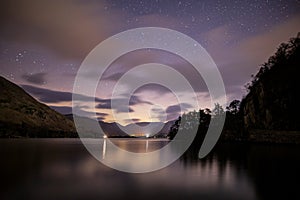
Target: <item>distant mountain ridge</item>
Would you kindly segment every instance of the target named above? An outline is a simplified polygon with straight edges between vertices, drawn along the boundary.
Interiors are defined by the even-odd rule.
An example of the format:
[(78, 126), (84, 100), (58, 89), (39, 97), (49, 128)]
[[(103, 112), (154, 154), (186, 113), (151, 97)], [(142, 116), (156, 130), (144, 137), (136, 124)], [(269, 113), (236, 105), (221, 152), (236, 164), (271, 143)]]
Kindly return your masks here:
[[(106, 136), (111, 137), (122, 137), (135, 136), (139, 137), (140, 136), (144, 136), (148, 135), (150, 137), (167, 137), (167, 135), (169, 131), (171, 126), (174, 122), (175, 121), (170, 121), (165, 123), (161, 122), (138, 122), (134, 124), (129, 124), (125, 126), (122, 125), (115, 122), (109, 123), (101, 121), (98, 122)], [(85, 132), (86, 136), (93, 137), (102, 137), (100, 136), (99, 136), (97, 130), (95, 130), (89, 129), (91, 123), (94, 123), (95, 120), (85, 117), (77, 116), (77, 120), (78, 118), (82, 124), (83, 125), (76, 128), (83, 128), (83, 132)], [(68, 119), (73, 120), (73, 114), (67, 114), (69, 115), (65, 115)]]
[(50, 108), (46, 105), (39, 102), (28, 94), (20, 87), (4, 78), (0, 76), (0, 122), (0, 137), (76, 137), (76, 131), (73, 122), (66, 118), (66, 117)]

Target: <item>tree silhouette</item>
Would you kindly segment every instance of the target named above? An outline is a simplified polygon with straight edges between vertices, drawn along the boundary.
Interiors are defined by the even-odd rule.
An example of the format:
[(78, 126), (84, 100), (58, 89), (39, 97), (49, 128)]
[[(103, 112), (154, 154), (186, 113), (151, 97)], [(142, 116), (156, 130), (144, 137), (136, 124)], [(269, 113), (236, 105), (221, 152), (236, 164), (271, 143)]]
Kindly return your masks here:
[(216, 117), (220, 116), (225, 114), (225, 112), (223, 108), (219, 103), (215, 103), (215, 106), (212, 111), (213, 116)]
[(299, 89), (299, 75), (300, 53), (300, 33), (298, 33), (296, 37), (292, 38), (286, 43), (282, 43), (277, 49), (276, 53), (268, 59), (268, 61), (262, 65), (256, 74), (252, 77), (252, 81), (244, 86), (248, 89), (248, 94), (243, 99), (240, 106), (240, 116), (246, 130), (254, 129), (261, 130), (265, 129), (270, 130), (300, 130), (300, 122), (299, 117), (300, 109), (299, 104), (300, 100)]
[(295, 38), (291, 38), (288, 43), (282, 43), (277, 49), (276, 53), (268, 59), (268, 61), (261, 66), (259, 70), (255, 76), (252, 76), (252, 78), (251, 82), (246, 84), (245, 86), (248, 92), (251, 92), (253, 87), (263, 78), (269, 75), (269, 73), (273, 73), (271, 72), (272, 70), (271, 69), (286, 65), (291, 58), (292, 57), (296, 55), (299, 55), (300, 48), (300, 31)]
[(173, 140), (177, 133), (179, 129), (181, 122), (181, 116), (179, 116), (177, 120), (175, 122), (170, 128), (170, 130), (167, 136), (169, 138), (172, 140)]
[(238, 100), (234, 100), (229, 104), (230, 105), (226, 107), (227, 112), (233, 115), (234, 115), (238, 114), (240, 105), (241, 102)]
[(190, 133), (189, 132), (189, 131), (197, 129), (197, 135), (202, 134), (200, 135), (205, 135), (210, 123), (212, 116), (215, 118), (225, 114), (223, 107), (218, 103), (216, 103), (214, 108), (212, 112), (209, 108), (201, 109), (198, 111), (194, 111), (186, 113), (179, 117), (170, 128), (168, 135), (169, 138), (172, 139), (174, 138), (179, 130), (184, 132), (186, 134)]

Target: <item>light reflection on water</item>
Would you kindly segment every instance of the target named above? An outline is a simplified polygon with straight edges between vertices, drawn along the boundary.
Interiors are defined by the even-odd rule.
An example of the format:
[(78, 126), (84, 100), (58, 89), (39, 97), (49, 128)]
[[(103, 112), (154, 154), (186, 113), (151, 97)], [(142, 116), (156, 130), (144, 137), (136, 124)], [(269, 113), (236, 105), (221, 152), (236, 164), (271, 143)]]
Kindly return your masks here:
[[(109, 168), (99, 162), (89, 154), (81, 143), (79, 139), (28, 139), (8, 140), (0, 140), (0, 153), (2, 160), (0, 167), (1, 181), (1, 188), (0, 199), (64, 199), (68, 198), (75, 199), (167, 199), (265, 199), (291, 197), (297, 198), (297, 181), (299, 177), (299, 146), (246, 145), (219, 145), (207, 158), (202, 160), (186, 157), (182, 158), (168, 167), (158, 171), (144, 174), (132, 174), (120, 172)], [(128, 150), (136, 152), (146, 152), (155, 150), (160, 145), (165, 145), (166, 141), (152, 140), (141, 140), (113, 139), (114, 143)], [(104, 140), (99, 153), (105, 160), (108, 156), (113, 156), (113, 152), (109, 154)]]
[[(100, 138), (101, 142), (99, 142), (100, 145), (104, 144), (108, 140), (110, 140), (113, 144), (122, 149), (132, 152), (139, 153), (143, 153), (152, 152), (158, 150), (164, 146), (165, 146), (171, 141), (167, 139), (105, 139), (101, 140)], [(92, 141), (94, 139), (87, 139)], [(149, 144), (150, 142), (150, 146)]]

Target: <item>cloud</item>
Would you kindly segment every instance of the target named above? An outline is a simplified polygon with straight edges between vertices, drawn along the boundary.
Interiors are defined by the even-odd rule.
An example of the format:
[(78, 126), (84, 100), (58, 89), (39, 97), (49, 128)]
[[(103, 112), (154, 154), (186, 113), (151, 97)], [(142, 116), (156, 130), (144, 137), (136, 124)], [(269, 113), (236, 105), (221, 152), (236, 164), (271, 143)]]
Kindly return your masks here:
[[(58, 91), (42, 88), (37, 87), (29, 85), (22, 85), (22, 88), (37, 98), (41, 101), (45, 103), (52, 103), (71, 102), (72, 100), (72, 93), (70, 92), (66, 92)], [(127, 99), (123, 98), (118, 98), (114, 100), (117, 106), (113, 108), (117, 113), (124, 112), (134, 112), (134, 111), (130, 106), (132, 106), (140, 104), (147, 104), (152, 105), (151, 102), (145, 101), (140, 98), (140, 97), (133, 95), (132, 95), (130, 100), (129, 101), (129, 107), (127, 106), (126, 105)], [(95, 101), (97, 103), (96, 108), (103, 109), (112, 109), (111, 104), (111, 99), (104, 99), (91, 97), (78, 94), (74, 94), (80, 99), (87, 102)], [(60, 110), (65, 111), (68, 109), (65, 107), (61, 108), (55, 108), (58, 109), (62, 109)]]
[(185, 103), (183, 103), (179, 104), (170, 106), (167, 107), (166, 112), (168, 114), (177, 113), (179, 113), (184, 112), (189, 110), (187, 109), (193, 108), (193, 106), (189, 104)]
[(63, 115), (72, 113), (72, 107), (68, 106), (49, 106), (49, 107), (62, 114), (63, 114)]
[(153, 113), (157, 113), (162, 114), (166, 112), (161, 108), (160, 107), (158, 108), (152, 108), (151, 110)]
[(132, 105), (144, 104), (153, 105), (151, 102), (143, 100), (138, 96), (134, 95), (133, 95), (130, 97), (129, 104), (130, 105), (134, 106)]
[[(168, 114), (166, 120), (167, 121), (171, 121), (176, 119), (180, 116), (182, 115), (179, 113), (170, 113), (172, 114)], [(165, 118), (160, 118), (163, 119)]]
[(166, 112), (167, 114), (174, 113), (180, 113), (181, 111), (181, 109), (179, 105), (173, 105), (168, 107), (167, 106)]
[[(6, 40), (22, 43), (34, 43), (38, 45), (44, 46), (56, 53), (65, 57), (81, 57), (87, 54), (93, 47), (106, 38), (120, 26), (124, 17), (116, 10), (110, 10), (109, 16), (104, 10), (105, 2), (95, 1), (86, 2), (69, 0), (60, 1), (44, 0), (12, 0), (10, 1), (1, 1), (0, 6), (0, 22), (1, 26), (0, 36)], [(114, 20), (114, 24), (110, 22)]]
[[(125, 98), (118, 98), (114, 99), (115, 106), (116, 107), (112, 108), (111, 103), (111, 99), (107, 99), (97, 98), (77, 94), (77, 98), (82, 100), (85, 102), (90, 102), (94, 101), (97, 103), (96, 108), (101, 109), (114, 109), (117, 113), (121, 113), (134, 112), (134, 109), (130, 107), (133, 106), (143, 104), (153, 105), (150, 101), (146, 101), (135, 95), (132, 95), (129, 101), (129, 106), (127, 105), (128, 100)], [(70, 92), (57, 91), (44, 88), (41, 88), (29, 85), (22, 85), (22, 88), (38, 99), (39, 101), (50, 104), (57, 103), (68, 102), (72, 102), (72, 93)], [(64, 114), (68, 112), (71, 113), (71, 107), (57, 107), (53, 106), (53, 108), (60, 112), (64, 113)], [(86, 108), (81, 106), (80, 109), (77, 109), (81, 116), (85, 116), (85, 115), (89, 116), (93, 113), (88, 113), (82, 109)]]
[(251, 74), (255, 74), (259, 68), (260, 65), (267, 61), (269, 57), (273, 55), (280, 43), (288, 41), (292, 37), (296, 36), (300, 26), (300, 15), (297, 15), (281, 23), (274, 25), (270, 31), (262, 32), (245, 37), (245, 36), (237, 33), (233, 34), (227, 25), (222, 25), (204, 33), (201, 36), (203, 40), (207, 41), (207, 49), (216, 63), (222, 75), (226, 89), (227, 95), (229, 97), (229, 101), (236, 98), (240, 98), (245, 91), (242, 89), (244, 84), (251, 80)]
[(134, 112), (134, 110), (129, 106), (125, 106), (127, 105), (122, 103), (126, 102), (121, 100), (116, 100), (116, 101), (121, 103), (122, 104), (116, 103), (116, 106), (112, 108), (111, 101), (112, 100), (107, 100), (109, 101), (103, 101), (103, 102), (98, 104), (96, 107), (96, 108), (103, 109), (114, 109), (117, 113), (121, 113)]
[[(109, 114), (105, 113), (102, 113), (98, 112), (94, 113), (92, 112), (86, 111), (80, 108), (77, 108), (76, 111), (76, 115), (78, 116), (90, 118), (93, 118), (96, 113), (96, 115), (97, 120), (101, 121), (105, 121)], [(73, 114), (71, 106), (48, 106), (51, 108), (60, 113), (64, 115), (71, 114)]]
[(72, 99), (72, 93), (70, 92), (55, 91), (53, 90), (42, 88), (37, 87), (29, 85), (21, 85), (21, 87), (29, 93), (37, 98), (41, 101), (45, 103), (55, 103), (71, 101)]
[(101, 113), (97, 112), (96, 115), (98, 116), (105, 117), (109, 115), (110, 114), (105, 113)]
[(244, 58), (246, 62), (249, 60), (254, 59), (257, 64), (263, 64), (272, 54), (276, 52), (277, 47), (283, 42), (287, 42), (291, 37), (295, 37), (299, 31), (300, 23), (300, 14), (280, 24), (274, 26), (271, 31), (266, 32), (247, 38), (240, 42), (236, 49), (237, 52), (242, 52), (248, 55), (252, 55), (248, 59)]
[[(72, 100), (72, 95), (74, 95), (70, 92), (57, 91), (44, 88), (37, 87), (29, 85), (21, 85), (22, 88), (37, 98), (41, 101), (45, 103), (54, 103), (67, 102), (71, 102)], [(83, 95), (77, 94), (75, 94), (79, 96), (77, 97), (86, 101), (97, 101), (99, 102), (104, 101), (103, 99), (85, 96)]]
[(148, 84), (144, 85), (136, 90), (135, 92), (138, 94), (142, 93), (146, 91), (153, 91), (161, 95), (168, 93), (169, 93), (173, 92), (169, 89), (165, 87), (158, 84), (152, 83), (150, 84)]
[(172, 105), (167, 107), (166, 110), (164, 110), (160, 108), (152, 108), (151, 111), (156, 114), (156, 117), (162, 121), (166, 120), (167, 121), (173, 120), (178, 118), (182, 113), (182, 112), (186, 112), (193, 108), (194, 107), (190, 104), (186, 103), (182, 103), (180, 104)]
[(125, 73), (115, 73), (108, 75), (103, 78), (102, 80), (115, 81), (119, 80), (123, 75)]
[[(170, 86), (175, 86), (172, 88), (176, 88), (176, 92), (182, 91), (186, 91), (187, 87), (185, 84), (178, 83), (174, 77), (169, 73), (162, 72), (162, 70), (158, 70), (158, 71), (153, 68), (153, 73), (147, 73), (140, 70), (134, 71), (134, 67), (147, 63), (158, 63), (163, 64), (172, 68), (185, 77), (186, 80), (190, 83), (193, 88), (195, 92), (207, 92), (208, 90), (206, 85), (201, 75), (191, 64), (182, 58), (172, 53), (166, 51), (160, 50), (152, 50), (145, 49), (143, 50), (137, 50), (126, 54), (120, 57), (114, 61), (103, 75), (102, 81), (110, 81), (115, 83), (126, 73), (127, 80), (155, 80), (159, 79), (169, 83)], [(171, 91), (167, 88), (154, 83), (152, 84), (148, 84), (138, 88), (136, 92), (142, 93), (143, 91), (147, 91), (156, 92), (161, 95), (161, 94), (170, 93)], [(131, 81), (128, 81), (123, 84), (130, 88), (135, 87)], [(95, 74), (94, 72), (90, 72), (91, 74)], [(129, 70), (133, 70), (128, 73)]]
[(136, 123), (141, 121), (142, 120), (138, 118), (134, 118), (132, 119), (124, 119), (124, 121), (123, 119), (124, 123), (128, 124), (131, 123), (129, 124), (133, 123)]
[(40, 72), (42, 73), (28, 74), (24, 74), (23, 73), (22, 78), (25, 80), (30, 83), (36, 84), (38, 85), (42, 85), (46, 84), (46, 80), (45, 77), (47, 74), (48, 73)]
[(139, 96), (133, 95), (132, 95), (129, 101), (129, 105), (128, 103), (128, 99), (124, 98), (117, 98), (113, 100), (114, 107), (112, 108), (112, 104), (111, 99), (103, 99), (96, 107), (96, 108), (105, 109), (113, 109), (116, 110), (117, 113), (124, 112), (134, 112), (134, 110), (130, 107), (140, 104), (145, 104), (152, 105), (152, 103), (151, 102), (142, 100)]

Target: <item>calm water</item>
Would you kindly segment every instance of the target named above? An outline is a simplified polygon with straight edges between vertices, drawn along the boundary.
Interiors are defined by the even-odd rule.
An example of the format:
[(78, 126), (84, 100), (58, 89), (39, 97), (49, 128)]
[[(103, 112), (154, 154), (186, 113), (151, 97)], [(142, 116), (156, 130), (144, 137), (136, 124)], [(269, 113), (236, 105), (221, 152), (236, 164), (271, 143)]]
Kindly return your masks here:
[[(16, 139), (12, 140), (2, 139), (0, 143), (1, 162), (0, 167), (0, 199), (135, 199), (240, 199), (300, 199), (299, 191), (300, 185), (300, 146), (272, 145), (241, 145), (226, 144), (218, 145), (205, 160), (197, 160), (185, 157), (179, 160), (168, 167), (158, 171), (144, 174), (132, 174), (120, 172), (106, 167), (90, 155), (78, 139)], [(113, 139), (114, 143), (130, 151), (139, 152), (152, 151), (166, 144), (166, 141), (152, 140), (141, 140)], [(105, 148), (101, 147), (100, 155), (105, 156)]]

